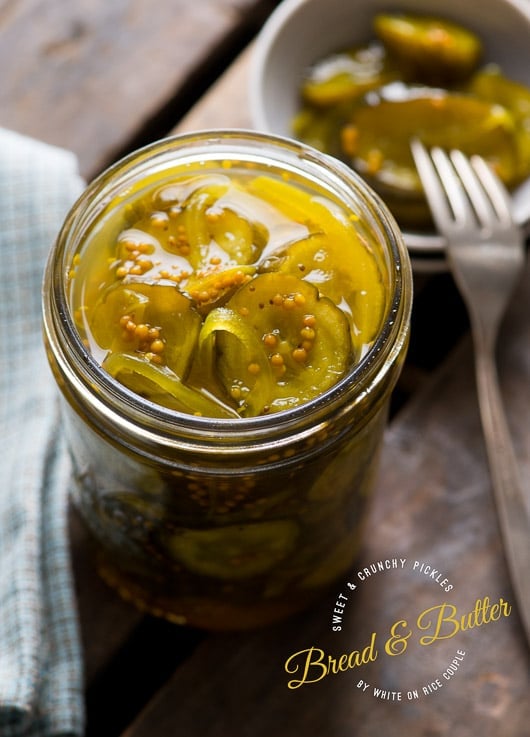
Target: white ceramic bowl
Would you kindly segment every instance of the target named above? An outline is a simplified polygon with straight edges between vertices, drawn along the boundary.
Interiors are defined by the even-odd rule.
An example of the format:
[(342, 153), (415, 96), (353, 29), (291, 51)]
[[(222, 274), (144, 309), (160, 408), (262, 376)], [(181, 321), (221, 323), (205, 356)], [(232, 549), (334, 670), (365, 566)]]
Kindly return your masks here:
[[(311, 64), (332, 52), (366, 42), (374, 37), (372, 22), (375, 13), (388, 10), (436, 15), (457, 21), (478, 34), (484, 45), (484, 62), (497, 62), (506, 75), (530, 87), (530, 0), (393, 0), (283, 0), (267, 21), (257, 38), (251, 64), (249, 97), (253, 124), (256, 129), (292, 138), (291, 122), (298, 106), (300, 83), (304, 73)], [(403, 233), (416, 267), (435, 270), (443, 266), (443, 241), (440, 237), (411, 233)], [(519, 187), (514, 194), (515, 210), (518, 221), (526, 226), (530, 220), (530, 180)]]

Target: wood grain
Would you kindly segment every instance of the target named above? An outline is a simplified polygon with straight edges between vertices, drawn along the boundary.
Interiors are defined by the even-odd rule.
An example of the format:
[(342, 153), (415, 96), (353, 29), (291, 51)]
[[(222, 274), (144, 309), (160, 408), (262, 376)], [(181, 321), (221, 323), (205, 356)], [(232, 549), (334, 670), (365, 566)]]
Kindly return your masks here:
[(147, 0), (78, 0), (69, 4), (59, 0), (13, 2), (0, 0), (0, 67), (2, 71), (0, 90), (0, 125), (70, 149), (78, 155), (83, 176), (89, 178), (110, 162), (132, 142), (138, 142), (139, 133), (154, 120), (160, 128), (172, 117), (173, 125), (193, 97), (196, 88), (204, 85), (210, 75), (220, 73), (218, 68), (248, 35), (256, 30), (275, 4), (274, 0), (160, 0), (155, 4)]

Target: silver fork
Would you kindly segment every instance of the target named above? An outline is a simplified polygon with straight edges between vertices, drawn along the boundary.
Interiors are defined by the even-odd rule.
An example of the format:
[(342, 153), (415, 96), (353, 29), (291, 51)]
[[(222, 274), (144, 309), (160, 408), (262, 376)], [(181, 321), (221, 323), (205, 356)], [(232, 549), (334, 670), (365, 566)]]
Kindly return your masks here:
[(475, 156), (469, 159), (460, 151), (445, 152), (437, 147), (429, 153), (418, 140), (411, 143), (413, 155), (437, 229), (446, 238), (446, 255), (455, 280), (468, 309), (473, 337), (478, 398), (500, 528), (507, 562), (520, 615), (527, 639), (530, 644), (530, 499), (523, 491), (499, 387), (495, 359), (495, 348), (500, 325), (511, 296), (524, 267), (525, 255), (523, 234), (512, 218), (510, 198), (504, 186), (482, 158)]

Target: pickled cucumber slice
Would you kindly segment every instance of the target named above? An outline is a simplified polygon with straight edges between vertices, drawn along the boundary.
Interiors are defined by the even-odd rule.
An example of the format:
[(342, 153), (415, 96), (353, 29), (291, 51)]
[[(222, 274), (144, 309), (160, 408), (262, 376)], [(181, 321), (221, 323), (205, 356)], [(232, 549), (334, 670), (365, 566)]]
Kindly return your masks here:
[(172, 557), (193, 573), (227, 581), (247, 579), (264, 574), (276, 566), (294, 551), (299, 532), (297, 524), (290, 520), (275, 520), (266, 522), (228, 526), (214, 529), (197, 530), (183, 529), (167, 539), (166, 543), (168, 551)]
[(374, 28), (378, 37), (397, 60), (415, 79), (434, 85), (459, 81), (469, 76), (478, 64), (482, 53), (482, 45), (480, 39), (471, 31), (454, 22), (436, 17), (382, 13), (375, 16)]
[(302, 97), (306, 102), (319, 108), (333, 106), (348, 101), (354, 100), (370, 90), (388, 83), (393, 80), (398, 78), (399, 72), (392, 60), (388, 56), (382, 44), (374, 42), (366, 46), (351, 49), (331, 55), (313, 65), (309, 71), (302, 85), (301, 90)]
[(217, 418), (233, 418), (239, 416), (232, 408), (224, 405), (211, 395), (183, 384), (179, 377), (167, 367), (153, 364), (143, 358), (119, 353), (112, 353), (104, 361), (102, 366), (111, 376), (133, 392), (153, 402), (174, 410), (185, 413)]
[(314, 234), (308, 238), (292, 245), (285, 253), (279, 265), (279, 271), (295, 274), (304, 280), (315, 285), (321, 294), (331, 299), (335, 304), (347, 309), (351, 320), (351, 337), (358, 354), (375, 339), (384, 313), (385, 299), (385, 291), (381, 274), (373, 257), (364, 244), (353, 233), (345, 244), (321, 234)]
[(126, 350), (126, 346), (131, 345), (119, 329), (121, 319), (127, 315), (131, 316), (140, 323), (144, 322), (144, 315), (150, 299), (139, 291), (125, 287), (121, 283), (108, 288), (99, 299), (92, 310), (89, 321), (91, 334), (101, 349)]
[(422, 196), (422, 187), (414, 165), (410, 150), (410, 141), (416, 137), (428, 147), (437, 146), (447, 149), (456, 148), (469, 155), (479, 154), (492, 164), (505, 182), (510, 185), (518, 179), (517, 145), (513, 116), (503, 107), (468, 95), (424, 88), (419, 89), (393, 85), (370, 99), (370, 103), (356, 109), (351, 119), (349, 131), (344, 131), (345, 153), (349, 155), (352, 165), (385, 197)]
[[(153, 340), (162, 340), (164, 363), (182, 379), (186, 376), (198, 337), (202, 318), (193, 307), (192, 302), (173, 285), (133, 281), (112, 286), (104, 293), (94, 308), (91, 319), (91, 332), (100, 347), (118, 353), (149, 353)], [(156, 329), (156, 337), (150, 338), (149, 329)], [(122, 325), (122, 319), (129, 316), (127, 328)]]
[(530, 90), (523, 85), (504, 76), (496, 65), (489, 65), (474, 75), (471, 80), (469, 86), (470, 93), (487, 102), (501, 105), (509, 111), (513, 117), (516, 129), (515, 133), (518, 144), (519, 177), (521, 181), (527, 177), (530, 170)]
[(339, 158), (342, 154), (340, 143), (340, 131), (350, 118), (352, 111), (352, 104), (342, 103), (336, 106), (327, 108), (317, 108), (305, 104), (296, 115), (291, 123), (294, 136), (299, 140), (323, 152)]
[(227, 308), (218, 308), (209, 313), (205, 321), (199, 337), (199, 351), (200, 363), (204, 371), (208, 372), (207, 383), (215, 382), (219, 378), (226, 394), (246, 414), (253, 416), (261, 414), (270, 404), (274, 383), (272, 368), (262, 342), (253, 328), (239, 313)]
[(245, 332), (252, 332), (261, 345), (268, 364), (267, 369), (263, 368), (263, 357), (258, 358), (255, 365), (248, 365), (245, 352), (231, 350), (231, 346), (226, 346), (224, 376), (229, 370), (232, 383), (248, 387), (250, 372), (253, 376), (253, 384), (248, 393), (247, 405), (252, 402), (250, 395), (258, 390), (263, 396), (269, 395), (276, 397), (264, 411), (275, 411), (298, 405), (319, 395), (335, 383), (345, 373), (352, 359), (352, 348), (348, 323), (344, 314), (330, 299), (320, 296), (316, 287), (290, 274), (278, 273), (266, 273), (257, 277), (239, 290), (227, 303), (227, 308), (238, 315)]

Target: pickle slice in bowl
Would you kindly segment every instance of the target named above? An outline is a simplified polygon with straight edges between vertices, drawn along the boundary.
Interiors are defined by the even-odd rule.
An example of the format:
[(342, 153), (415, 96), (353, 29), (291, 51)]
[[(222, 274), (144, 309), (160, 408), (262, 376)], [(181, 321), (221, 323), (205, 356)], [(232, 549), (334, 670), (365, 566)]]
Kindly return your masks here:
[(435, 17), (400, 14), (380, 13), (374, 18), (374, 30), (388, 51), (394, 56), (401, 66), (417, 79), (432, 84), (453, 83), (469, 76), (478, 64), (482, 54), (482, 42), (471, 30), (449, 20)]
[(454, 93), (443, 90), (394, 84), (374, 94), (352, 114), (349, 124), (343, 128), (342, 135), (344, 154), (349, 157), (351, 164), (386, 201), (395, 214), (399, 216), (401, 204), (412, 210), (412, 205), (424, 204), (427, 210), (422, 187), (410, 151), (410, 141), (416, 137), (428, 147), (437, 146), (446, 149), (458, 149), (469, 155), (477, 154), (489, 161), (508, 187), (518, 182), (520, 167), (517, 135), (513, 115), (503, 106), (462, 93)]

